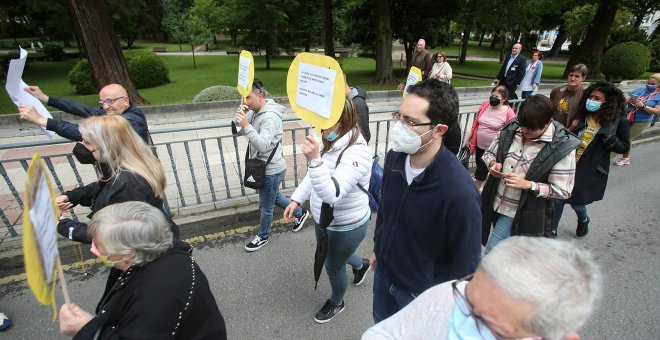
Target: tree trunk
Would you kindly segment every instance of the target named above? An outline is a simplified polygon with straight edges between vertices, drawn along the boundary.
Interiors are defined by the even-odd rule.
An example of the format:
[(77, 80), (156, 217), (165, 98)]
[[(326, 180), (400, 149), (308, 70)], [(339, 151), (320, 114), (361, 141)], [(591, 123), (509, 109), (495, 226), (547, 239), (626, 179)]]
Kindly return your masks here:
[(332, 0), (323, 0), (322, 5), (323, 18), (324, 46), (325, 55), (335, 58), (334, 47), (334, 29), (333, 25), (332, 4)]
[(120, 84), (125, 87), (132, 103), (138, 105), (149, 103), (139, 95), (129, 75), (124, 57), (120, 47), (119, 40), (112, 26), (111, 20), (107, 15), (102, 1), (92, 0), (68, 0), (68, 4), (80, 28), (81, 35), (86, 47), (91, 70), (97, 85), (100, 88), (112, 83)]
[(495, 50), (497, 48), (497, 44), (500, 38), (500, 30), (497, 30), (494, 34), (490, 44), (489, 49)]
[(505, 59), (506, 41), (507, 41), (506, 36), (503, 36), (501, 40), (500, 50), (499, 63), (501, 64), (503, 63)]
[(374, 81), (375, 83), (384, 84), (388, 84), (392, 83), (392, 33), (390, 12), (392, 0), (373, 0), (375, 10), (374, 11), (376, 22), (376, 39), (375, 43), (376, 63), (376, 73)]
[(409, 72), (410, 68), (412, 65), (413, 59), (412, 61), (413, 50), (416, 46), (416, 42), (404, 41), (403, 43), (404, 47), (404, 51), (406, 59), (406, 72)]
[(191, 45), (191, 49), (193, 62), (193, 68), (196, 69), (196, 65), (195, 52), (195, 47), (192, 43)]
[(229, 32), (230, 32), (231, 42), (232, 46), (236, 46), (237, 42), (237, 29), (230, 29)]
[(565, 31), (562, 24), (559, 28), (559, 32), (553, 44), (552, 48), (548, 54), (548, 57), (557, 57), (561, 51), (561, 47), (567, 39)]
[(459, 56), (460, 54), (459, 60), (459, 64), (464, 64), (466, 60), (467, 51), (468, 47), (470, 31), (469, 29), (464, 29), (463, 32), (463, 36), (461, 40), (461, 46)]
[(484, 31), (482, 31), (480, 37), (478, 45), (480, 47), (482, 47), (482, 45), (485, 35), (486, 32)]
[(575, 49), (568, 62), (562, 78), (566, 78), (570, 67), (579, 63), (583, 63), (587, 65), (589, 70), (588, 78), (600, 79), (600, 68), (602, 53), (604, 48), (616, 14), (618, 6), (620, 0), (601, 0), (595, 15), (587, 30), (586, 36), (582, 44)]

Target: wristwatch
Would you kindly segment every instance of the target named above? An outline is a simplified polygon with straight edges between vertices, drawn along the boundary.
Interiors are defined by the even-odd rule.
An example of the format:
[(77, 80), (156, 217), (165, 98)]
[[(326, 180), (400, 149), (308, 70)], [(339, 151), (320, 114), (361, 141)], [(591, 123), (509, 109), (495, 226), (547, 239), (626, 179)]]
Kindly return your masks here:
[(321, 165), (323, 162), (322, 158), (318, 158), (316, 159), (310, 160), (308, 163), (308, 167), (311, 168), (315, 168)]

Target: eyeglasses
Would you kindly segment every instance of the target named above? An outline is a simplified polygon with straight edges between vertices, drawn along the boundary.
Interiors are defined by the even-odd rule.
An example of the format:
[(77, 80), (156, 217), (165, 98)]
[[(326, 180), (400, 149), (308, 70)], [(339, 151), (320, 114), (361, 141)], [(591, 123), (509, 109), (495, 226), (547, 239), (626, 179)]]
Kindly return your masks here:
[(113, 99), (98, 100), (100, 105), (106, 105), (104, 104), (111, 105), (116, 101), (120, 99), (124, 98), (127, 96), (123, 96)]
[(392, 114), (392, 118), (395, 122), (397, 121), (401, 121), (404, 125), (408, 127), (423, 126), (437, 125), (440, 124), (436, 122), (420, 123), (416, 123), (409, 120), (401, 120), (401, 114), (398, 112), (393, 112)]
[[(469, 282), (473, 278), (474, 274), (452, 282), (452, 289), (455, 303), (462, 314), (473, 319), (474, 319), (478, 330), (479, 330), (479, 334), (485, 333), (493, 335), (494, 338), (498, 340), (512, 339), (513, 338), (503, 336), (493, 330), (484, 319), (475, 314), (474, 315), (473, 307), (464, 294), (458, 289), (458, 285), (464, 282)], [(544, 337), (527, 337), (523, 339), (531, 340), (544, 340)]]

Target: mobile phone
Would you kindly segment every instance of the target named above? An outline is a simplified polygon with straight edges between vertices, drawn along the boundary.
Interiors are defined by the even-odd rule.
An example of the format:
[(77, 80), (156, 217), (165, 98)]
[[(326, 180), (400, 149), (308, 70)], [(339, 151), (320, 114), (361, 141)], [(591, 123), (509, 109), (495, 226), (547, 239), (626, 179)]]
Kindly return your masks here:
[(637, 101), (638, 97), (638, 95), (630, 95), (630, 99), (632, 102)]

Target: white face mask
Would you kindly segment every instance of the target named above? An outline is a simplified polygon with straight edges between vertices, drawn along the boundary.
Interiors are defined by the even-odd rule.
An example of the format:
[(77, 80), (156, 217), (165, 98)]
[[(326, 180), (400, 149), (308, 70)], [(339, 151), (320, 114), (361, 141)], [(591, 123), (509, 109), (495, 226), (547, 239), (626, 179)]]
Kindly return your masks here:
[(434, 131), (432, 129), (420, 135), (408, 128), (404, 126), (405, 125), (398, 120), (390, 132), (390, 141), (393, 151), (405, 153), (410, 155), (414, 154), (420, 149), (432, 142), (435, 138), (432, 139), (424, 145), (421, 145), (421, 138), (428, 133)]

